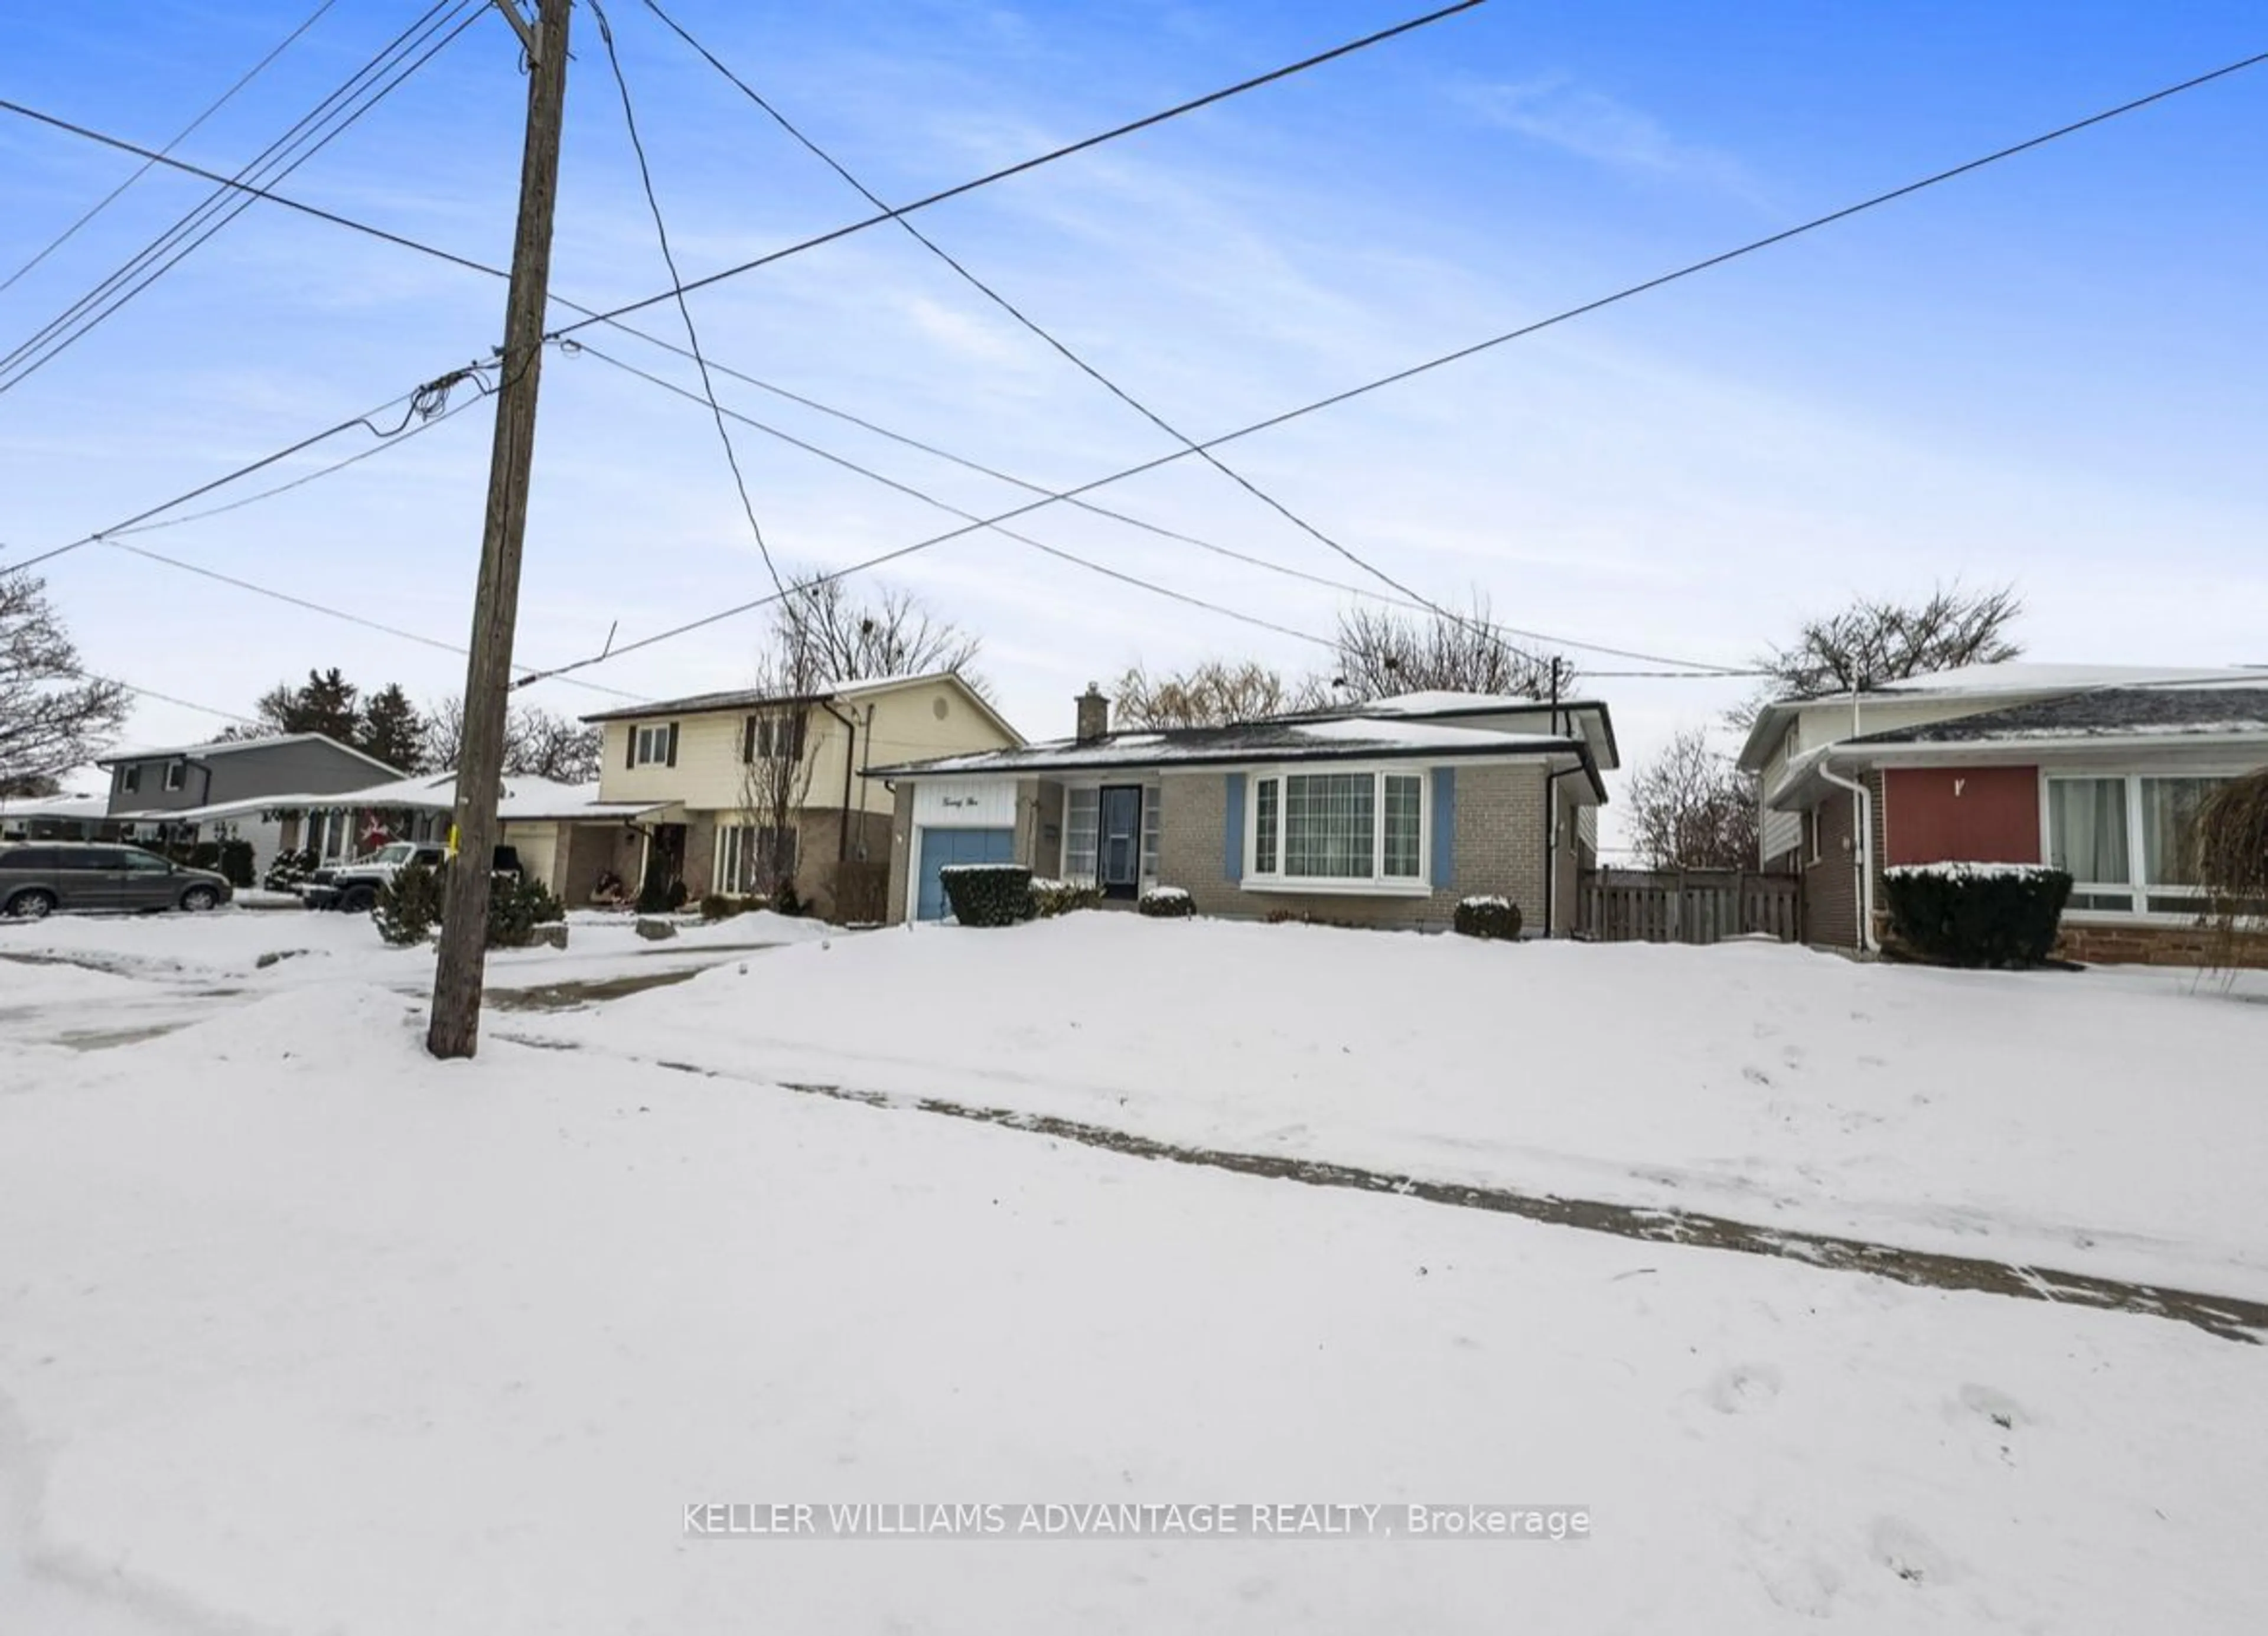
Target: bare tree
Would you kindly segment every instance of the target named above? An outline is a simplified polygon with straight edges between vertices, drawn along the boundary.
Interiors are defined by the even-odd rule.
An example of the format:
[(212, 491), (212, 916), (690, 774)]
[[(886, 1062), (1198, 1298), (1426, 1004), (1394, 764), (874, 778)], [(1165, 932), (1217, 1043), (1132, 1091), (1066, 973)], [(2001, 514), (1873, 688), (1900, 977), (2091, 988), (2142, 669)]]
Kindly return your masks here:
[[(945, 672), (964, 673), (980, 652), (980, 639), (932, 612), (909, 593), (890, 586), (877, 587), (869, 598), (855, 598), (843, 579), (835, 578), (801, 586), (774, 608), (774, 634), (782, 651), (796, 654), (792, 669), (810, 668), (818, 683)], [(792, 578), (811, 580), (812, 571), (801, 571)]]
[(718, 888), (777, 899), (782, 886), (795, 879), (799, 850), (798, 819), (809, 797), (815, 766), (808, 747), (813, 699), (832, 679), (818, 645), (800, 640), (805, 627), (782, 620), (770, 646), (758, 657), (752, 690), (765, 701), (742, 722), (740, 734), (742, 822), (724, 844), (725, 868)]
[(0, 794), (31, 790), (95, 755), (113, 741), (127, 717), (129, 695), (120, 684), (82, 671), (76, 649), (45, 595), (44, 580), (18, 572), (0, 573)]
[(1939, 586), (1918, 602), (1901, 603), (1866, 597), (1836, 615), (1805, 621), (1793, 645), (1774, 648), (1756, 663), (1771, 674), (1762, 695), (1736, 708), (1727, 718), (1738, 727), (1749, 726), (1763, 704), (1775, 698), (1810, 696), (1867, 689), (1933, 672), (1967, 666), (2003, 662), (2020, 656), (2023, 646), (2007, 633), (2023, 608), (2013, 585), (1967, 592), (1958, 586)]
[(1734, 759), (1710, 748), (1705, 730), (1695, 726), (1676, 733), (1660, 754), (1634, 772), (1628, 792), (1634, 844), (1647, 867), (1660, 869), (1754, 869), (1759, 866), (1757, 798), (1753, 777), (1738, 770)]
[[(533, 706), (512, 711), (507, 719), (502, 771), (507, 777), (540, 777), (567, 784), (588, 784), (599, 779), (603, 730)], [(461, 735), (463, 709), (461, 697), (452, 696), (432, 705), (423, 716), (422, 770), (438, 773), (455, 768)]]
[(1257, 719), (1296, 709), (1294, 696), (1279, 672), (1256, 661), (1239, 662), (1214, 660), (1203, 662), (1180, 673), (1153, 676), (1138, 665), (1128, 669), (1113, 688), (1116, 719), (1126, 727), (1157, 729), (1218, 726)]
[(1555, 663), (1563, 696), (1577, 673), (1564, 657), (1516, 647), (1492, 627), (1490, 600), (1476, 589), (1465, 611), (1415, 615), (1367, 606), (1351, 607), (1338, 616), (1336, 668), (1310, 679), (1305, 690), (1327, 701), (1351, 704), (1410, 692), (1442, 690), (1543, 698), (1551, 694)]

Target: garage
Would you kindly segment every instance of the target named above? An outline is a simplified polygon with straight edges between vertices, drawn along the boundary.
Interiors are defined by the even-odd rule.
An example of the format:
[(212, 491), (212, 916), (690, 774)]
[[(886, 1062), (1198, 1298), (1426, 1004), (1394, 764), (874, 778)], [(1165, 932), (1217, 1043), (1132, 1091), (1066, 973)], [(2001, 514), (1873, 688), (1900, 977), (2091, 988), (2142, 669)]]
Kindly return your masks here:
[(1014, 862), (1014, 832), (1012, 827), (995, 828), (924, 828), (920, 832), (916, 917), (925, 922), (941, 919), (949, 912), (939, 873), (947, 865)]

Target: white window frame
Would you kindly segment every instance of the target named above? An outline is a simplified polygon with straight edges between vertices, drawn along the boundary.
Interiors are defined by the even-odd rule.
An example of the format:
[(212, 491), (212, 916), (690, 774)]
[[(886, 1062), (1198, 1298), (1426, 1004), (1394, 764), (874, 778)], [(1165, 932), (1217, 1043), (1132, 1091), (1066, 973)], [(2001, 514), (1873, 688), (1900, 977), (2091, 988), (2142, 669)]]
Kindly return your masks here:
[(668, 744), (673, 724), (669, 722), (657, 723), (637, 723), (631, 725), (632, 746), (631, 765), (635, 768), (667, 765)]
[[(2041, 771), (2039, 790), (2040, 860), (2053, 864), (2052, 785), (2061, 782), (2117, 780), (2121, 785), (2126, 826), (2127, 881), (2095, 882), (2073, 881), (2073, 896), (2127, 895), (2130, 907), (2123, 909), (2074, 905), (2066, 910), (2066, 919), (2102, 919), (2124, 924), (2190, 925), (2206, 911), (2207, 897), (2203, 887), (2149, 883), (2142, 783), (2151, 779), (2220, 780), (2242, 775), (2242, 769), (2174, 767), (2146, 769), (2123, 765), (2097, 768), (2073, 766)], [(2147, 900), (2154, 895), (2161, 899), (2180, 898), (2196, 906), (2183, 910), (2150, 910)]]
[(163, 787), (166, 792), (176, 792), (185, 788), (187, 766), (184, 761), (175, 760), (166, 763), (163, 781)]
[[(1432, 895), (1433, 769), (1429, 765), (1390, 762), (1380, 763), (1314, 763), (1251, 769), (1247, 777), (1243, 818), (1241, 890), (1277, 894), (1309, 894), (1425, 896)], [(1364, 876), (1320, 877), (1285, 874), (1282, 866), (1288, 849), (1288, 792), (1284, 781), (1296, 777), (1367, 776), (1373, 779), (1373, 826), (1370, 874)], [(1383, 873), (1386, 838), (1386, 778), (1411, 777), (1418, 785), (1418, 862), (1414, 877), (1387, 877)], [(1257, 862), (1258, 812), (1263, 785), (1277, 785), (1278, 829), (1274, 872), (1263, 874)]]

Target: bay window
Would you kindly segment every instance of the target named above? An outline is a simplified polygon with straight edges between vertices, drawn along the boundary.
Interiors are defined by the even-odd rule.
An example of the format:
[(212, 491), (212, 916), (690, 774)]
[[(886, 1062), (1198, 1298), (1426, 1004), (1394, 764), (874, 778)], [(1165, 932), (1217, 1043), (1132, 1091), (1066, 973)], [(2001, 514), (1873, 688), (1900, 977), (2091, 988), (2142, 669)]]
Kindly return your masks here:
[(2081, 776), (2051, 776), (2046, 783), (2046, 860), (2074, 878), (2068, 906), (2073, 910), (2191, 915), (2204, 907), (2197, 867), (2194, 821), (2204, 799), (2226, 780), (2217, 777)]
[(1263, 774), (1254, 777), (1248, 883), (1284, 888), (1425, 888), (1426, 779), (1422, 772), (1383, 770), (1333, 772)]

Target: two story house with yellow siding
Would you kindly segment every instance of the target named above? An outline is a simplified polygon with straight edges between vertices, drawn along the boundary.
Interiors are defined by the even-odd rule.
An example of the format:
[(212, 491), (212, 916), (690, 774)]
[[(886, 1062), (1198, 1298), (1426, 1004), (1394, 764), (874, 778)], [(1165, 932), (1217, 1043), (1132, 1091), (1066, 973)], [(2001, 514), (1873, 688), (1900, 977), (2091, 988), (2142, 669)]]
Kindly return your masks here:
[[(873, 766), (1021, 746), (1024, 738), (956, 673), (845, 682), (797, 696), (745, 691), (707, 694), (603, 712), (583, 719), (603, 728), (600, 800), (662, 804), (644, 821), (610, 839), (608, 855), (572, 860), (571, 901), (582, 901), (600, 873), (613, 873), (633, 892), (656, 870), (664, 883), (681, 881), (688, 897), (765, 890), (776, 863), (784, 859), (798, 895), (823, 912), (834, 912), (839, 892), (862, 875), (886, 876), (892, 842), (893, 794), (879, 781), (861, 776)], [(775, 836), (776, 819), (784, 815), (784, 832)]]

